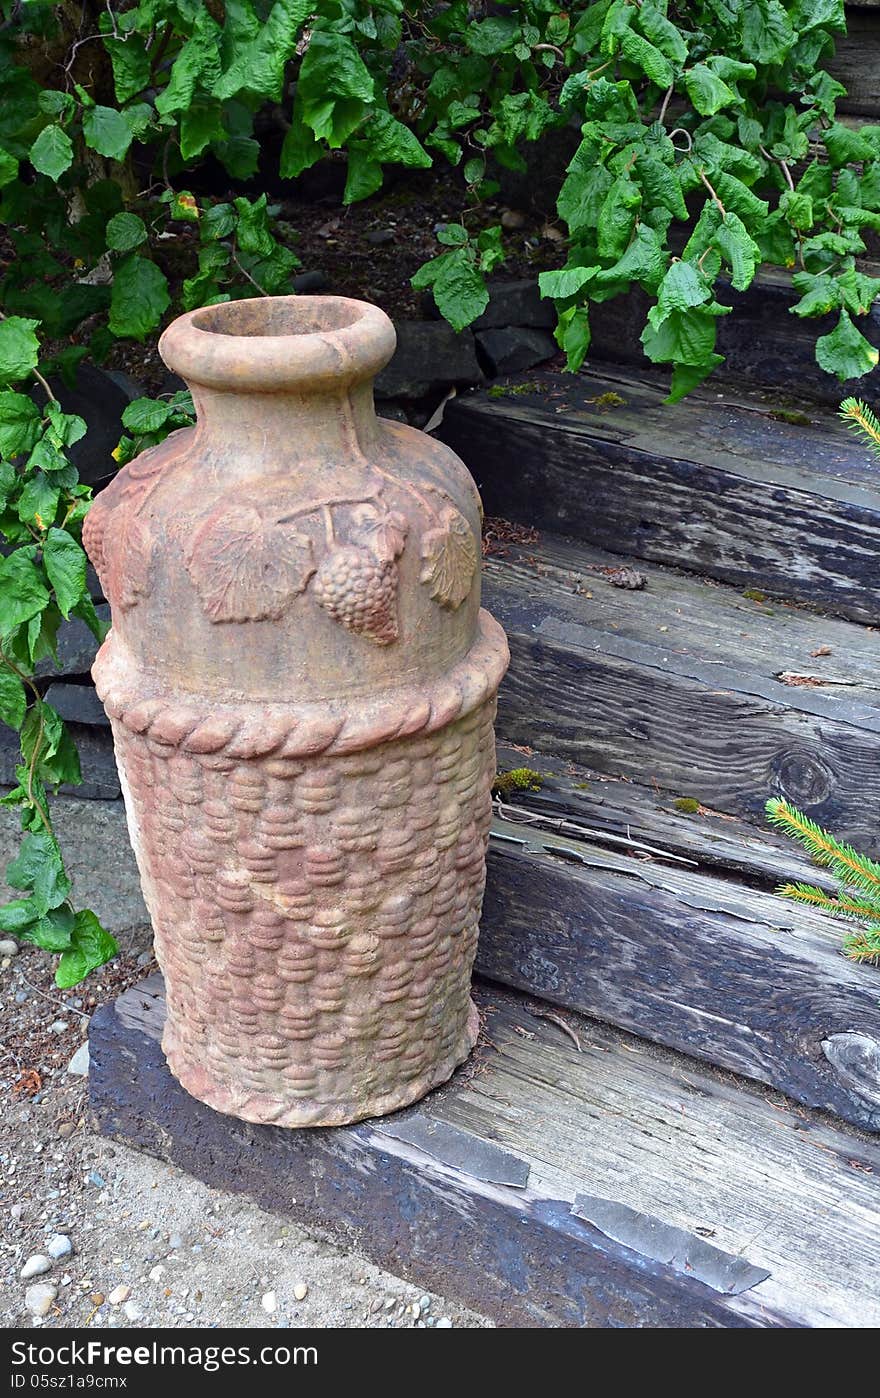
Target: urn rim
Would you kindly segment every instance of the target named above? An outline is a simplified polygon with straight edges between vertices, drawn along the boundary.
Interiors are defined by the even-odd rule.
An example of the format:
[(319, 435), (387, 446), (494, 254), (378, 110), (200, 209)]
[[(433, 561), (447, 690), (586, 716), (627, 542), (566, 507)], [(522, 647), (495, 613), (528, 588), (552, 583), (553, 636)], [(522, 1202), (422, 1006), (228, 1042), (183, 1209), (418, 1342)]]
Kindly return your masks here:
[(159, 339), (159, 351), (166, 366), (190, 384), (224, 392), (301, 393), (340, 390), (374, 378), (395, 352), (396, 334), (390, 318), (374, 304), (346, 297), (293, 295), (249, 298), (202, 307), (176, 318)]

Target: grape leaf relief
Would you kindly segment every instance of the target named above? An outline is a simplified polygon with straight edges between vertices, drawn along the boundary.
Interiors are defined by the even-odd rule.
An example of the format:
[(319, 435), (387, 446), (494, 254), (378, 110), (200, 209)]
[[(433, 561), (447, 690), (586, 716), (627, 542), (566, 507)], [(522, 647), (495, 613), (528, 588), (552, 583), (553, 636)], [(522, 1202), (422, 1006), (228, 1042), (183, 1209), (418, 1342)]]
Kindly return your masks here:
[(477, 545), (472, 528), (462, 514), (455, 508), (447, 507), (440, 512), (438, 526), (423, 533), (421, 544), (422, 569), (419, 580), (429, 587), (431, 596), (441, 605), (452, 610), (457, 609), (469, 595), (478, 563)]

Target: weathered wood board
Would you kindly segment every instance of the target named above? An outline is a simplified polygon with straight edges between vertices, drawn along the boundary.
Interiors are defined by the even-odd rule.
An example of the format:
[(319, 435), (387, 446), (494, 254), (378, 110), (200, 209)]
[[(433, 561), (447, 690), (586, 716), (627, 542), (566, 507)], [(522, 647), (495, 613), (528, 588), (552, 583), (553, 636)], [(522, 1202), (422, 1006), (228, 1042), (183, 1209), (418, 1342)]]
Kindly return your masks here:
[(649, 377), (621, 370), (591, 371), (572, 376), (546, 371), (519, 380), (519, 390), (508, 396), (466, 395), (447, 405), (441, 437), (464, 458), (478, 482), (487, 512), (566, 533), (613, 552), (678, 566), (746, 588), (757, 588), (872, 625), (880, 620), (876, 565), (880, 551), (880, 500), (876, 463), (867, 450), (830, 418), (805, 427), (774, 419), (768, 406), (719, 393), (695, 395), (672, 407), (663, 403), (663, 388)]
[[(90, 1026), (92, 1107), (101, 1133), (175, 1163), (209, 1183), (247, 1193), (263, 1206), (323, 1230), (414, 1281), (454, 1295), (508, 1326), (679, 1328), (873, 1327), (880, 1321), (880, 1211), (876, 1187), (878, 1146), (694, 1064), (570, 1015), (582, 1052), (553, 1024), (530, 1013), (529, 1003), (501, 991), (480, 991), (485, 1031), (473, 1059), (447, 1086), (407, 1113), (339, 1130), (287, 1131), (227, 1119), (188, 1097), (168, 1073), (159, 1044), (165, 1006), (156, 977), (97, 1011)], [(648, 1239), (672, 1228), (684, 1240), (676, 1262)]]
[[(873, 852), (880, 846), (876, 817), (880, 795), (880, 715), (870, 665), (876, 637), (862, 628), (780, 608), (765, 616), (754, 603), (702, 582), (664, 583), (659, 570), (647, 569), (648, 587), (634, 592), (610, 587), (602, 576), (584, 571), (591, 552), (575, 545), (568, 556), (581, 569), (557, 570), (564, 546), (547, 540), (523, 556), (488, 560), (484, 578), (484, 600), (507, 630), (513, 661), (500, 691), (498, 729), (500, 738), (567, 759), (605, 775), (626, 778), (746, 819), (761, 822), (767, 797), (782, 794), (841, 835)], [(820, 672), (824, 660), (828, 678), (853, 682), (811, 687), (784, 683), (775, 674)], [(830, 636), (831, 656), (810, 656)], [(847, 670), (849, 637), (853, 670)], [(719, 626), (710, 618), (718, 606)]]
[(571, 1007), (651, 1040), (771, 1085), (809, 1106), (819, 1107), (869, 1131), (880, 1130), (880, 971), (852, 964), (841, 954), (841, 931), (829, 919), (712, 871), (615, 851), (598, 843), (498, 820), (493, 829), (477, 966), (481, 974), (557, 1004)]
[(839, 100), (839, 110), (876, 119), (880, 116), (880, 17), (877, 0), (862, 0), (859, 6), (847, 6), (847, 34), (836, 38), (836, 52), (829, 64), (830, 71), (847, 89), (846, 96)]

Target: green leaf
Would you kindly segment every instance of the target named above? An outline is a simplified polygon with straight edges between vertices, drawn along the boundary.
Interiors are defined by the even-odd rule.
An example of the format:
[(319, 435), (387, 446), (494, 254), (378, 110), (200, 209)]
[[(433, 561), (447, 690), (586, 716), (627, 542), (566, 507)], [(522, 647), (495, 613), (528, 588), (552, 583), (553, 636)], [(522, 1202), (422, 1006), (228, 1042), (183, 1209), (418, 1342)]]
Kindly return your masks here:
[(64, 617), (68, 617), (72, 608), (79, 600), (86, 588), (87, 559), (84, 551), (72, 536), (63, 529), (51, 528), (43, 547), (43, 563), (49, 579), (54, 589), (59, 609)]
[(644, 222), (638, 226), (634, 237), (621, 257), (612, 267), (598, 272), (595, 281), (597, 287), (614, 287), (616, 292), (616, 284), (638, 282), (651, 293), (656, 292), (666, 270), (668, 257), (655, 230)]
[(33, 763), (37, 775), (41, 781), (54, 787), (63, 782), (76, 785), (82, 780), (78, 752), (65, 726), (56, 710), (44, 701), (30, 705), (21, 732), (21, 751), (26, 764)]
[(681, 32), (651, 0), (644, 0), (639, 9), (636, 22), (643, 33), (665, 56), (677, 64), (684, 64), (688, 55), (688, 46)]
[(632, 234), (638, 209), (642, 198), (640, 188), (626, 175), (620, 175), (612, 184), (602, 206), (599, 218), (597, 243), (599, 254), (604, 257), (617, 259), (626, 247)]
[(143, 397), (134, 400), (126, 407), (122, 415), (122, 423), (125, 428), (137, 435), (157, 431), (165, 425), (173, 411), (171, 405), (166, 401)]
[(468, 240), (468, 233), (461, 223), (447, 223), (437, 230), (437, 241), (445, 245), (455, 247), (467, 245)]
[(786, 189), (780, 197), (779, 206), (780, 211), (792, 226), (799, 231), (807, 231), (813, 226), (814, 216), (812, 199), (810, 195)]
[(274, 101), (280, 100), (282, 93), (285, 65), (295, 55), (299, 30), (313, 10), (311, 0), (275, 0), (268, 17), (249, 41), (236, 46), (232, 63), (213, 86), (214, 95), (222, 100), (232, 97), (242, 90), (248, 90)]
[[(318, 161), (323, 153), (323, 148), (312, 130), (304, 123), (300, 106), (295, 103), (290, 130), (286, 133), (281, 152), (279, 170), (282, 178), (295, 178)], [(359, 152), (359, 157), (365, 161), (369, 159), (367, 152)], [(369, 192), (374, 192), (380, 186), (376, 184)], [(356, 202), (356, 198), (347, 199), (348, 203)]]
[(383, 181), (383, 167), (369, 156), (367, 147), (358, 145), (349, 145), (348, 153), (347, 178), (343, 196), (343, 204), (347, 206), (370, 196), (381, 188)]
[(436, 305), (441, 314), (452, 326), (454, 330), (460, 331), (473, 322), (486, 308), (489, 298), (485, 280), (465, 248), (460, 248), (449, 254), (433, 285), (433, 292)]
[(12, 183), (18, 178), (19, 165), (19, 161), (2, 147), (0, 147), (0, 190)]
[(710, 359), (714, 351), (717, 330), (714, 311), (711, 307), (698, 306), (685, 310), (672, 310), (658, 327), (650, 319), (640, 337), (646, 354), (653, 362), (662, 363), (672, 362), (698, 367), (704, 366)]
[(671, 263), (659, 288), (657, 306), (649, 313), (652, 325), (659, 326), (672, 311), (684, 311), (702, 304), (710, 299), (711, 289), (698, 269), (688, 261), (680, 260)]
[(769, 204), (755, 195), (749, 187), (735, 176), (720, 170), (714, 177), (712, 182), (727, 211), (735, 213), (744, 219), (755, 220), (764, 220), (769, 214)]
[(716, 244), (731, 267), (731, 279), (733, 287), (737, 290), (746, 290), (751, 284), (754, 278), (756, 269), (761, 260), (761, 251), (736, 213), (727, 212), (717, 230), (715, 237)]
[(0, 322), (0, 384), (6, 384), (20, 380), (28, 376), (37, 365), (39, 353), (39, 343), (34, 331), (40, 321), (13, 316), (8, 316)]
[(63, 952), (69, 948), (74, 924), (74, 913), (69, 904), (64, 903), (50, 910), (42, 917), (30, 926), (20, 935), (23, 940), (51, 953)]
[(201, 236), (205, 242), (227, 238), (235, 229), (237, 218), (233, 205), (229, 203), (221, 203), (208, 208), (203, 214), (201, 221)]
[(688, 212), (676, 172), (652, 154), (641, 154), (636, 157), (634, 168), (636, 176), (650, 204), (657, 205), (669, 210), (675, 218), (685, 222), (688, 216)]
[(39, 914), (30, 899), (15, 899), (0, 907), (0, 931), (13, 934), (22, 939), (26, 930), (32, 926), (39, 918)]
[(93, 912), (85, 910), (76, 914), (72, 931), (70, 949), (62, 953), (54, 981), (59, 988), (69, 988), (77, 984), (93, 971), (117, 955), (119, 948), (113, 936), (105, 930)]
[(706, 65), (701, 63), (686, 71), (683, 76), (685, 87), (689, 97), (696, 111), (705, 116), (713, 115), (725, 106), (741, 103), (743, 99)]
[(72, 609), (72, 614), (80, 619), (86, 624), (93, 635), (102, 644), (110, 628), (109, 623), (101, 619), (98, 615), (90, 595), (86, 591)]
[(620, 51), (623, 57), (635, 66), (652, 81), (664, 88), (672, 84), (674, 76), (674, 71), (671, 63), (655, 45), (631, 28), (627, 28), (621, 36)]
[(414, 168), (429, 168), (432, 164), (432, 159), (413, 132), (389, 112), (379, 110), (370, 116), (359, 133), (368, 144), (370, 157), (381, 163), (395, 163)]
[(31, 450), (37, 441), (40, 429), (40, 413), (33, 401), (26, 395), (15, 391), (0, 392), (0, 457), (12, 458)]
[(876, 154), (869, 139), (860, 132), (836, 121), (822, 133), (822, 140), (833, 163), (839, 166), (858, 163), (873, 159)]
[(157, 96), (155, 105), (158, 113), (163, 116), (175, 115), (186, 110), (192, 103), (197, 85), (208, 91), (219, 81), (221, 68), (220, 53), (222, 34), (219, 26), (210, 14), (206, 6), (200, 6), (192, 32), (175, 58), (167, 86)]
[(35, 524), (39, 529), (45, 529), (54, 522), (60, 498), (60, 488), (52, 479), (40, 470), (35, 470), (26, 480), (18, 501), (17, 508), (18, 517), (22, 522)]
[(153, 262), (135, 254), (129, 254), (115, 267), (110, 309), (109, 326), (114, 335), (142, 340), (157, 326), (171, 302), (166, 277)]
[(26, 692), (21, 680), (0, 661), (0, 720), (15, 730), (20, 729), (25, 717), (27, 702)]
[(825, 371), (834, 374), (841, 381), (861, 377), (875, 369), (880, 359), (880, 352), (857, 330), (847, 310), (841, 310), (838, 325), (832, 332), (819, 338), (816, 345), (816, 360)]
[(127, 212), (121, 212), (112, 217), (107, 224), (105, 235), (107, 248), (118, 253), (131, 251), (145, 242), (148, 236), (146, 226), (138, 215)]
[(242, 197), (236, 198), (234, 204), (238, 217), (236, 237), (239, 246), (243, 251), (262, 257), (270, 257), (276, 245), (270, 229), (267, 204), (267, 197), (264, 193), (254, 202)]
[(82, 121), (83, 135), (87, 145), (101, 155), (114, 160), (122, 160), (130, 147), (134, 134), (130, 125), (121, 112), (114, 108), (96, 105), (84, 112)]
[(42, 611), (50, 602), (50, 595), (42, 580), (40, 573), (25, 551), (18, 549), (5, 558), (0, 559), (0, 635), (7, 636), (19, 625)]
[(116, 98), (123, 105), (150, 85), (151, 61), (142, 35), (135, 32), (130, 32), (123, 38), (104, 37), (104, 45), (111, 57)]
[(701, 383), (712, 373), (717, 366), (724, 362), (722, 354), (712, 353), (706, 360), (697, 365), (690, 365), (678, 363), (674, 364), (670, 392), (665, 402), (672, 404), (677, 402)]
[(561, 300), (578, 294), (581, 290), (595, 275), (600, 269), (596, 266), (574, 266), (558, 270), (541, 272), (538, 279), (541, 296)]
[(465, 32), (465, 40), (469, 49), (474, 53), (488, 57), (492, 57), (512, 48), (520, 32), (520, 27), (515, 19), (504, 16), (498, 16), (471, 23)]
[(70, 891), (70, 880), (64, 868), (58, 844), (54, 837), (45, 831), (25, 835), (18, 857), (7, 866), (6, 879), (11, 888), (31, 891), (31, 901), (40, 916), (57, 907), (65, 901)]
[(575, 373), (581, 366), (588, 351), (591, 340), (591, 333), (588, 308), (584, 306), (574, 306), (560, 312), (555, 337), (557, 342), (566, 355), (567, 369)]
[(593, 163), (591, 159), (592, 152), (584, 151), (583, 156), (577, 152), (569, 167), (569, 173), (560, 191), (557, 202), (558, 214), (567, 223), (570, 233), (574, 236), (585, 228), (598, 226), (602, 209), (613, 182), (613, 177), (603, 165)]
[(215, 100), (197, 98), (180, 113), (180, 152), (184, 161), (190, 161), (201, 155), (212, 141), (223, 141), (225, 132), (222, 123), (222, 111), (221, 104)]
[(297, 103), (301, 110), (304, 123), (311, 128), (317, 138), (326, 140), (332, 149), (340, 148), (363, 119), (365, 105), (374, 99), (374, 82), (354, 44), (345, 36), (336, 32), (318, 31), (313, 34), (302, 60), (297, 87)]
[(742, 0), (742, 48), (741, 57), (762, 64), (782, 64), (795, 40), (795, 34), (785, 9), (777, 0)]
[(74, 152), (72, 143), (66, 132), (59, 125), (51, 124), (42, 130), (30, 148), (29, 159), (34, 168), (55, 181), (72, 165)]

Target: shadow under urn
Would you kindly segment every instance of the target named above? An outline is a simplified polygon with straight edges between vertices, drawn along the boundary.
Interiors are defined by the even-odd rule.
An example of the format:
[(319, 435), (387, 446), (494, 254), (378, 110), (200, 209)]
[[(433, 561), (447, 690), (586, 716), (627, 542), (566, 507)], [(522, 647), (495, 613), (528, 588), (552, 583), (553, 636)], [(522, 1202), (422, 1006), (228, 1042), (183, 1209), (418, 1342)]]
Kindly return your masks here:
[(192, 1095), (225, 1114), (286, 1127), (337, 1125), (405, 1107), (448, 1078), (473, 1047), (479, 1026), (469, 992), (483, 892), (495, 757), (493, 725), (497, 689), (509, 661), (504, 632), (480, 606), (480, 501), (470, 474), (451, 450), (414, 429), (375, 417), (371, 382), (395, 350), (392, 322), (375, 306), (336, 297), (279, 297), (222, 304), (180, 316), (159, 341), (162, 357), (191, 387), (198, 421), (132, 461), (91, 506), (83, 538), (111, 605), (113, 625), (92, 670), (112, 727), (129, 826), (169, 999), (163, 1046), (171, 1071)]

